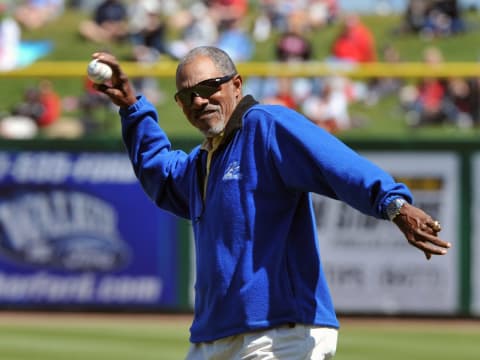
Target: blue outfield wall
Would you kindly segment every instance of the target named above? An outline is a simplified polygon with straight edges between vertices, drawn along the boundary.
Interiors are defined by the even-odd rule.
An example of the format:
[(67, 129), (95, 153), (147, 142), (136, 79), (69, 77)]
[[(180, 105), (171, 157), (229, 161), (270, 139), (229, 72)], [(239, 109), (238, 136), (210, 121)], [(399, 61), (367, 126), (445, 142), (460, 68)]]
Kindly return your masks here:
[[(73, 309), (180, 311), (191, 311), (192, 264), (190, 223), (160, 210), (145, 196), (134, 175), (122, 144), (117, 140), (40, 140), (33, 141), (3, 141), (0, 147), (0, 308)], [(327, 226), (321, 217), (336, 212), (350, 214), (336, 204), (317, 199), (316, 207), (319, 218), (319, 233), (326, 269), (339, 313), (412, 313), (471, 316), (480, 314), (480, 268), (473, 262), (475, 251), (480, 252), (473, 219), (480, 218), (480, 198), (475, 191), (475, 174), (480, 174), (479, 145), (474, 142), (444, 141), (406, 141), (390, 140), (344, 141), (410, 185), (420, 202), (442, 219), (445, 235), (455, 244), (449, 260), (417, 263), (381, 263), (389, 256), (400, 256), (421, 258), (410, 249), (399, 247), (391, 241), (379, 242), (385, 247), (365, 263), (357, 262), (356, 252), (371, 254), (372, 238), (392, 237), (383, 223), (378, 225), (353, 213), (337, 225)], [(417, 308), (417, 304), (396, 304), (395, 299), (406, 292), (413, 296), (424, 296), (427, 302), (431, 296), (440, 296), (446, 300), (436, 308)], [(173, 139), (173, 146), (187, 151), (197, 144), (195, 139)], [(371, 301), (371, 291), (378, 291), (377, 303)], [(418, 293), (424, 284), (429, 284), (429, 290)], [(412, 269), (417, 269), (420, 275), (416, 276)]]
[(0, 308), (78, 308), (101, 309), (164, 309), (177, 310), (185, 307), (183, 255), (185, 248), (182, 244), (182, 222), (171, 214), (159, 210), (144, 194), (136, 179), (126, 154), (121, 147), (101, 144), (56, 144), (52, 147), (50, 142), (3, 143), (4, 149), (0, 150)]

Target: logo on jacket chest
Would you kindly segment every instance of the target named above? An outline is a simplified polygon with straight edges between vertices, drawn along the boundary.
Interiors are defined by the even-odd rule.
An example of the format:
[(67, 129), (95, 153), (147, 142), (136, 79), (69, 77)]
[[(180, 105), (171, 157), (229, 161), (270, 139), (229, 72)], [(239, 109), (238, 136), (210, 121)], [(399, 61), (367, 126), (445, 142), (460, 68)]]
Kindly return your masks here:
[(237, 161), (232, 161), (227, 167), (223, 176), (222, 180), (225, 181), (234, 180), (238, 180), (242, 178), (242, 175), (240, 171), (240, 163)]

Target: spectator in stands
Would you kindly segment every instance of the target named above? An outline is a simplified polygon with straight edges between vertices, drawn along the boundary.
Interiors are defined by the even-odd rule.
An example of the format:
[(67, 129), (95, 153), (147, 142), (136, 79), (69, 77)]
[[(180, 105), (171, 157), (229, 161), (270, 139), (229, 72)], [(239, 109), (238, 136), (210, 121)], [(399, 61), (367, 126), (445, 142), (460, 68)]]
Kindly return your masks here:
[(11, 139), (30, 139), (35, 137), (38, 133), (38, 127), (32, 119), (28, 117), (19, 115), (0, 114), (0, 138)]
[(166, 32), (166, 26), (161, 16), (161, 9), (158, 0), (140, 0), (131, 4), (128, 10), (129, 14), (129, 30), (135, 56), (139, 61), (156, 61), (161, 55), (168, 55), (168, 52), (165, 38)]
[(172, 29), (181, 33), (180, 38), (170, 42), (168, 46), (168, 52), (175, 58), (181, 58), (190, 50), (195, 47), (203, 45), (212, 45), (216, 43), (218, 39), (218, 25), (215, 16), (209, 7), (201, 1), (195, 1), (189, 8), (180, 10), (175, 14), (170, 17), (168, 24)]
[(51, 125), (56, 122), (60, 118), (62, 110), (61, 99), (59, 95), (55, 90), (52, 83), (48, 80), (42, 80), (39, 84), (39, 100), (42, 107), (42, 111), (36, 121), (40, 129)]
[(438, 0), (433, 2), (427, 14), (426, 23), (423, 32), (432, 36), (438, 37), (439, 36), (446, 36), (455, 34), (465, 31), (465, 26), (461, 14), (457, 0)]
[(470, 89), (470, 94), (468, 98), (470, 113), (474, 126), (478, 127), (480, 124), (480, 78), (475, 78), (469, 79)]
[(85, 77), (83, 82), (84, 92), (78, 99), (78, 105), (80, 112), (80, 120), (85, 134), (88, 135), (97, 132), (102, 125), (104, 119), (98, 117), (102, 115), (110, 115), (111, 106), (108, 97), (104, 94), (98, 91), (93, 87), (94, 83), (87, 77)]
[(406, 8), (404, 15), (404, 22), (401, 31), (409, 33), (411, 32), (416, 33), (420, 33), (424, 28), (427, 20), (427, 15), (429, 8), (429, 1), (421, 0), (410, 0)]
[(22, 31), (16, 20), (12, 17), (8, 6), (8, 2), (4, 0), (0, 0), (0, 71), (13, 70), (19, 62), (19, 48), (21, 40)]
[[(264, 103), (273, 104), (281, 104), (294, 109), (299, 109), (302, 103), (310, 94), (315, 86), (316, 79), (299, 77), (277, 77), (263, 78), (253, 77), (247, 80), (246, 86), (252, 93)], [(286, 32), (280, 35), (275, 45), (275, 59), (280, 62), (287, 64), (298, 63), (309, 61), (312, 55), (312, 45), (308, 38), (301, 34), (298, 27), (292, 22)]]
[(451, 117), (448, 120), (461, 128), (469, 128), (479, 123), (479, 86), (478, 79), (456, 77), (447, 79), (446, 102), (450, 102), (450, 112), (447, 114)]
[(271, 0), (264, 0), (258, 2), (258, 7), (256, 10), (257, 14), (254, 20), (253, 25), (252, 33), (253, 39), (257, 42), (264, 42), (270, 39), (272, 32), (273, 28), (272, 21), (273, 16), (272, 11), (273, 8)]
[[(376, 78), (369, 81), (368, 84), (367, 94), (365, 100), (365, 104), (369, 106), (376, 105), (381, 98), (397, 93), (404, 85), (404, 80), (401, 78), (384, 76), (382, 77)], [(392, 45), (388, 45), (383, 48), (382, 53), (382, 59), (384, 63), (394, 64), (398, 64), (401, 60), (400, 54), (397, 48)]]
[(229, 20), (223, 19), (219, 26), (218, 38), (216, 42), (216, 46), (227, 52), (235, 62), (243, 62), (251, 60), (252, 58), (255, 46), (250, 34), (245, 28), (243, 18), (232, 18)]
[(47, 24), (55, 19), (63, 13), (64, 9), (64, 0), (28, 0), (20, 3), (15, 10), (15, 18), (20, 25), (28, 29), (37, 29)]
[(86, 20), (82, 22), (79, 27), (79, 34), (91, 42), (99, 43), (120, 42), (126, 39), (128, 32), (127, 9), (124, 3), (119, 0), (105, 0), (97, 6), (91, 19)]
[(373, 62), (377, 60), (375, 39), (370, 29), (365, 25), (362, 22), (358, 16), (354, 14), (347, 14), (342, 20), (341, 28), (340, 32), (333, 42), (331, 52), (332, 60), (358, 63)]
[(335, 22), (337, 18), (339, 9), (338, 8), (337, 0), (309, 0), (305, 10), (306, 14), (306, 18), (309, 25), (310, 29), (314, 31), (322, 28)]
[(58, 120), (61, 114), (62, 107), (61, 106), (61, 99), (54, 89), (52, 83), (47, 80), (42, 80), (37, 87), (28, 88), (25, 92), (23, 100), (21, 103), (14, 107), (13, 112), (12, 110), (13, 115), (24, 116), (32, 119), (39, 128), (42, 128), (50, 126)]
[(298, 110), (298, 104), (293, 95), (292, 86), (292, 78), (288, 77), (278, 77), (275, 82), (275, 92), (270, 95), (266, 95), (262, 100), (262, 103), (267, 104), (273, 104), (282, 105), (291, 109)]
[(236, 23), (240, 22), (245, 19), (248, 11), (248, 0), (207, 0), (206, 2), (208, 6), (214, 14), (217, 23), (220, 28), (224, 27), (224, 22), (231, 24), (232, 22)]
[[(401, 89), (400, 96), (401, 103), (406, 112), (407, 118), (407, 124), (414, 127), (424, 125), (432, 125), (444, 123), (452, 113), (451, 101), (447, 101), (446, 95), (447, 89), (447, 84), (445, 79), (433, 77), (423, 77), (417, 85), (407, 85)], [(424, 49), (423, 59), (424, 63), (434, 67), (443, 62), (443, 55), (438, 48), (433, 46)]]
[[(164, 21), (162, 17), (160, 2), (157, 0), (139, 0), (130, 5), (129, 10), (129, 27), (132, 44), (132, 51), (133, 61), (149, 66), (148, 65), (156, 62), (164, 56), (171, 57), (165, 37), (167, 29)], [(157, 104), (162, 99), (162, 94), (158, 84), (158, 79), (151, 76), (145, 77), (136, 77), (133, 81), (137, 91), (145, 95), (152, 103)]]
[[(345, 77), (335, 76), (327, 81), (319, 97), (311, 99), (306, 103), (304, 111), (306, 111), (314, 122), (332, 132), (338, 132), (350, 128), (355, 124), (350, 117), (348, 111), (348, 106), (353, 102), (367, 100), (368, 92), (369, 83), (373, 80), (361, 81), (353, 81)], [(340, 30), (338, 34), (334, 39), (330, 49), (330, 55), (327, 59), (327, 62), (344, 64), (343, 63), (351, 64), (373, 62), (377, 61), (376, 44), (372, 31), (362, 22), (358, 15), (354, 14), (344, 14), (341, 19)]]
[(349, 93), (348, 82), (346, 78), (338, 77), (331, 77), (323, 81), (323, 86), (319, 94), (312, 94), (303, 102), (301, 110), (304, 115), (317, 125), (332, 133), (337, 133), (351, 128), (352, 125), (348, 109), (349, 104), (351, 100), (351, 96)]
[(464, 32), (466, 28), (461, 12), (459, 4), (457, 0), (410, 0), (406, 9), (404, 17), (404, 23), (402, 27), (402, 32), (411, 32), (420, 34), (423, 37), (429, 38), (441, 36), (446, 36)]
[(277, 61), (286, 62), (294, 62), (301, 61), (299, 62), (307, 61), (311, 60), (312, 54), (312, 44), (298, 29), (294, 28), (293, 29), (282, 34), (280, 36), (275, 46), (275, 53)]
[(288, 31), (291, 27), (292, 18), (297, 19), (303, 26), (302, 34), (308, 34), (335, 22), (338, 15), (338, 4), (337, 0), (317, 0), (295, 1), (260, 0), (258, 2), (258, 9), (254, 12), (258, 14), (254, 21), (253, 37), (258, 41), (264, 41), (270, 38), (272, 30), (281, 33)]

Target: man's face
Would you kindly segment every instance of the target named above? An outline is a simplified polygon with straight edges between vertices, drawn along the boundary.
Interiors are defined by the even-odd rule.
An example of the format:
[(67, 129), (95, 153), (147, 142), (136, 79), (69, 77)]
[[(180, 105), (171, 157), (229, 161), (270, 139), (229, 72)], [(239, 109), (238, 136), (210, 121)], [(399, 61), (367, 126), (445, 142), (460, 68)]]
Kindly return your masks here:
[[(191, 124), (202, 132), (205, 137), (213, 137), (219, 134), (223, 131), (233, 112), (242, 97), (241, 89), (242, 81), (240, 75), (236, 75), (212, 90), (210, 95), (205, 97), (192, 95), (187, 97), (185, 102), (177, 101), (181, 107), (185, 115)], [(181, 90), (191, 88), (203, 81), (211, 79), (222, 78), (226, 75), (234, 75), (232, 74), (223, 74), (208, 57), (203, 56), (199, 56), (191, 62), (186, 64), (178, 75), (176, 81), (177, 88), (180, 92)]]

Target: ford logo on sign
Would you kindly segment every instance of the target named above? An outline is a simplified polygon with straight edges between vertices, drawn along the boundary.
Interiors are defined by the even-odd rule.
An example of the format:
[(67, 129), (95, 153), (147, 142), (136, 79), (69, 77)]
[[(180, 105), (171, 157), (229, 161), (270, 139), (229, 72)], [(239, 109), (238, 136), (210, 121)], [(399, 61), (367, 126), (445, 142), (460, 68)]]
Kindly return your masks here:
[(81, 237), (77, 236), (56, 241), (54, 247), (56, 252), (55, 261), (59, 267), (68, 269), (95, 270), (110, 271), (123, 266), (126, 262), (128, 253), (125, 247), (117, 241), (111, 241), (111, 239), (103, 239), (96, 237)]
[(59, 269), (74, 270), (83, 270), (112, 271), (125, 266), (129, 259), (129, 251), (125, 242), (120, 239), (117, 227), (117, 215), (115, 209), (108, 203), (94, 196), (80, 192), (58, 190), (41, 192), (42, 191), (25, 192), (8, 197), (0, 202), (0, 252), (11, 259), (25, 264)]

